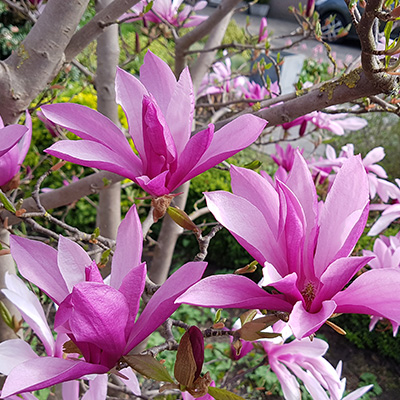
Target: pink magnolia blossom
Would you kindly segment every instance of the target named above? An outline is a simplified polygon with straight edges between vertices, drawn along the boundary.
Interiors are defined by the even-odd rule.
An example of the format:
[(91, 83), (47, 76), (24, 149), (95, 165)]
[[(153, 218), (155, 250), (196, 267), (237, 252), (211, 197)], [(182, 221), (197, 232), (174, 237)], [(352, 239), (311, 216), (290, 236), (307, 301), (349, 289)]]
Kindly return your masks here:
[[(394, 204), (379, 204), (375, 205), (374, 210), (379, 210), (384, 209), (381, 215), (371, 228), (369, 232), (368, 231), (368, 236), (374, 236), (378, 234), (388, 227), (390, 224), (400, 217), (400, 196), (395, 200)], [(396, 180), (400, 188), (400, 180)]]
[(264, 41), (268, 38), (267, 21), (267, 20), (265, 17), (261, 19), (260, 24), (259, 30), (258, 43), (260, 43)]
[(346, 129), (347, 130), (353, 131), (361, 129), (367, 125), (367, 121), (365, 119), (357, 117), (347, 117), (347, 113), (333, 114), (324, 113), (319, 111), (315, 111), (298, 118), (290, 122), (282, 124), (282, 127), (287, 130), (295, 126), (300, 126), (300, 131), (299, 136), (303, 136), (305, 132), (306, 128), (309, 123), (313, 124), (316, 128), (328, 130), (335, 134), (340, 136), (344, 134)]
[(122, 20), (133, 21), (142, 19), (146, 22), (151, 22), (157, 24), (164, 22), (166, 22), (176, 27), (193, 27), (198, 25), (208, 18), (208, 16), (191, 15), (194, 11), (198, 11), (206, 7), (207, 3), (206, 1), (200, 1), (194, 6), (185, 5), (184, 9), (179, 12), (179, 8), (183, 2), (183, 0), (154, 0), (152, 7), (147, 13), (143, 14), (144, 8), (148, 5), (149, 1), (143, 0), (131, 8), (131, 12), (123, 15), (120, 19)]
[(47, 356), (34, 358), (17, 365), (10, 372), (3, 387), (2, 396), (8, 396), (23, 392), (37, 390), (62, 382), (77, 379), (89, 374), (104, 374), (114, 368), (122, 356), (128, 353), (167, 319), (176, 310), (175, 299), (189, 287), (200, 279), (207, 263), (188, 262), (171, 276), (152, 297), (139, 317), (136, 319), (139, 308), (140, 298), (144, 289), (146, 274), (146, 263), (141, 263), (142, 243), (142, 234), (140, 222), (136, 210), (133, 206), (119, 227), (116, 248), (112, 261), (110, 285), (105, 284), (96, 265), (79, 245), (60, 236), (58, 251), (40, 242), (18, 237), (11, 237), (11, 253), (15, 260), (22, 275), (40, 288), (59, 306), (55, 319), (55, 330), (60, 334), (66, 334), (75, 344), (82, 354), (83, 358), (75, 359), (67, 359)]
[[(30, 291), (22, 280), (15, 275), (6, 274), (5, 279), (6, 288), (2, 290), (7, 299), (15, 305), (21, 313), (24, 320), (32, 329), (38, 337), (44, 346), (47, 356), (51, 357), (72, 359), (70, 358), (79, 356), (75, 354), (64, 355), (63, 351), (63, 344), (70, 339), (64, 334), (59, 334), (55, 340), (48, 324), (42, 307), (37, 297)], [(34, 360), (40, 357), (32, 350), (30, 345), (21, 339), (13, 339), (5, 341), (0, 344), (0, 372), (7, 375), (17, 366), (30, 360)], [(107, 375), (103, 374), (89, 381), (89, 389), (83, 398), (87, 399), (91, 396), (97, 400), (106, 399), (107, 385)], [(64, 400), (79, 400), (79, 381), (62, 382), (62, 394)], [(130, 368), (124, 368), (120, 372), (126, 376), (125, 384), (131, 389), (133, 393), (140, 394), (139, 384), (135, 375)], [(25, 398), (30, 400), (29, 393), (24, 393)], [(7, 399), (18, 399), (18, 396), (12, 396)], [(102, 397), (99, 392), (104, 392)], [(33, 395), (32, 399), (37, 399)]]
[[(287, 341), (291, 336), (292, 332), (286, 323), (279, 321), (272, 326), (266, 329), (262, 332), (270, 332), (281, 333), (282, 337), (277, 337), (273, 339), (263, 339), (253, 342), (243, 341), (243, 346), (240, 357), (244, 356), (243, 349), (247, 352), (252, 351), (247, 347), (261, 346), (268, 357), (268, 361), (271, 369), (276, 375), (281, 385), (285, 399), (290, 400), (301, 400), (302, 396), (300, 386), (298, 380), (302, 381), (306, 389), (314, 399), (334, 399), (341, 400), (345, 390), (346, 380), (341, 378), (342, 363), (340, 361), (336, 369), (323, 357), (328, 349), (328, 343), (318, 338), (311, 341), (307, 338), (301, 340)], [(356, 400), (373, 387), (373, 385), (369, 385), (352, 393), (344, 399)], [(239, 319), (233, 326), (233, 330), (241, 328), (240, 320)]]
[(206, 193), (207, 205), (218, 221), (227, 228), (254, 259), (264, 266), (262, 286), (270, 287), (272, 292), (268, 293), (248, 278), (236, 275), (213, 276), (200, 281), (179, 298), (178, 302), (210, 307), (227, 308), (234, 307), (285, 311), (290, 313), (289, 324), (297, 338), (302, 338), (316, 332), (333, 313), (364, 313), (385, 317), (391, 320), (395, 333), (400, 322), (400, 293), (398, 289), (400, 282), (400, 270), (371, 270), (361, 275), (344, 290), (356, 274), (371, 258), (367, 257), (349, 257), (364, 228), (367, 219), (369, 201), (367, 175), (359, 157), (352, 157), (343, 164), (327, 196), (325, 203), (318, 203), (316, 191), (308, 166), (300, 154), (296, 152), (294, 164), (285, 184), (277, 180), (276, 188), (253, 170), (231, 167), (232, 187), (233, 193), (223, 192)]
[[(286, 172), (290, 172), (293, 166), (294, 161), (295, 157), (295, 148), (288, 144), (287, 145), (285, 150), (278, 144), (276, 144), (275, 147), (276, 151), (276, 155), (272, 154), (270, 155), (273, 160), (277, 165), (282, 167), (284, 168)], [(299, 154), (303, 154), (304, 150), (305, 149), (301, 149)]]
[(363, 250), (364, 256), (368, 256), (375, 257), (368, 262), (369, 266), (374, 269), (389, 268), (400, 268), (400, 232), (395, 236), (381, 236), (376, 239), (373, 247), (373, 251), (367, 250)]
[(241, 116), (214, 133), (213, 125), (191, 137), (194, 106), (194, 97), (191, 79), (188, 68), (183, 71), (178, 82), (166, 63), (148, 51), (140, 71), (140, 81), (120, 68), (117, 72), (116, 81), (117, 100), (124, 110), (128, 120), (129, 131), (139, 156), (134, 153), (124, 134), (108, 119), (98, 112), (77, 104), (56, 104), (42, 107), (42, 111), (49, 120), (64, 127), (84, 139), (59, 141), (45, 151), (57, 157), (86, 166), (99, 168), (113, 172), (133, 180), (151, 195), (156, 197), (170, 193), (182, 184), (247, 147), (259, 136), (265, 126), (266, 121), (248, 114)]
[(19, 125), (10, 125), (5, 128), (0, 116), (0, 187), (4, 186), (12, 180), (17, 175), (29, 149), (32, 133), (32, 122), (28, 111), (26, 114), (26, 121), (25, 126)]

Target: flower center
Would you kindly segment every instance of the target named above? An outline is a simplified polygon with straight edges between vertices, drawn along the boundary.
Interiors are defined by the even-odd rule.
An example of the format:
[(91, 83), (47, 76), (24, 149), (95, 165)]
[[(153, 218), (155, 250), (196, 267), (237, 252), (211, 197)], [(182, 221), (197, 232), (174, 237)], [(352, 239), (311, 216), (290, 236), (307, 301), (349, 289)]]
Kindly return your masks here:
[(308, 311), (311, 307), (311, 305), (313, 301), (316, 296), (315, 292), (315, 288), (314, 283), (310, 282), (308, 282), (305, 286), (301, 293), (305, 302), (306, 308)]

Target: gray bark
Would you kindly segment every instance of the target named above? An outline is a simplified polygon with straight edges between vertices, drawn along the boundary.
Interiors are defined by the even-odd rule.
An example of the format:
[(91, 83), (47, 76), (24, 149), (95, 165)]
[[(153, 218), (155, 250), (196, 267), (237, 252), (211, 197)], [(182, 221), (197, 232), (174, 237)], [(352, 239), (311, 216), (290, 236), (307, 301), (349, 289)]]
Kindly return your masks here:
[[(113, 25), (106, 28), (97, 41), (97, 66), (95, 84), (97, 92), (97, 105), (98, 111), (105, 115), (117, 125), (119, 124), (118, 115), (118, 107), (116, 102), (115, 87), (115, 77), (119, 59), (118, 25)], [(101, 235), (111, 239), (116, 239), (118, 227), (121, 219), (120, 212), (120, 182), (112, 184), (108, 187), (100, 192), (100, 196), (97, 217), (97, 226), (99, 227)], [(96, 10), (98, 13), (107, 6), (112, 3), (112, 0), (98, 0), (96, 3)], [(104, 275), (108, 275), (109, 271), (109, 266), (101, 271)]]

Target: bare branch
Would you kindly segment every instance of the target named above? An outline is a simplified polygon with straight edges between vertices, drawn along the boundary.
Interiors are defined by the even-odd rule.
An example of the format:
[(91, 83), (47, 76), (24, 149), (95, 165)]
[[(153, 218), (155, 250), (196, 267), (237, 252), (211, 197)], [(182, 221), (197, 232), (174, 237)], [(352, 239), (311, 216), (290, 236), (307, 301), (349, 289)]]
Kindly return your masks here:
[(116, 0), (106, 7), (81, 29), (74, 35), (65, 50), (65, 59), (67, 63), (73, 60), (83, 49), (100, 35), (109, 24), (111, 22), (113, 22), (129, 9), (141, 0)]

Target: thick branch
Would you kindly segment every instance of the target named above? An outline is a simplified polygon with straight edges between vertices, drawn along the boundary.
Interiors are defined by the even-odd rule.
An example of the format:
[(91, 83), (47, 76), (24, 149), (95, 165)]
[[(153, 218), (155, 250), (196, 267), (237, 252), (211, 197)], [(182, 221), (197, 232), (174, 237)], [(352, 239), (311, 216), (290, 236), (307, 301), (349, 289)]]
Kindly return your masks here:
[(141, 0), (115, 0), (100, 12), (89, 22), (73, 36), (65, 51), (65, 58), (66, 62), (70, 62), (74, 58), (89, 44), (99, 36), (109, 24), (115, 21), (125, 12)]
[(4, 61), (0, 63), (0, 114), (6, 124), (15, 122), (23, 111), (28, 108), (31, 101), (40, 93), (59, 71), (64, 61), (64, 51), (76, 28), (87, 5), (89, 0), (70, 0), (66, 1), (50, 0), (47, 4), (42, 14), (18, 49), (14, 52)]
[[(62, 187), (53, 191), (41, 194), (40, 199), (42, 205), (47, 210), (67, 205), (83, 197), (101, 191), (105, 186), (105, 180), (109, 183), (119, 182), (125, 178), (110, 172), (102, 171), (83, 178), (66, 186)], [(38, 209), (33, 198), (29, 198), (24, 201), (21, 208), (25, 209), (29, 212), (38, 211)], [(0, 214), (0, 220), (4, 220), (8, 216), (8, 223), (11, 225), (20, 222), (20, 219), (8, 212), (2, 211)]]
[[(383, 93), (389, 93), (397, 87), (397, 79), (386, 74), (374, 74), (373, 79), (369, 79), (361, 69), (356, 69), (349, 74), (336, 80), (327, 82), (321, 85), (317, 88), (301, 96), (290, 95), (286, 95), (284, 104), (279, 102), (280, 98), (273, 99), (275, 103), (274, 107), (264, 108), (257, 112), (253, 112), (254, 115), (266, 119), (269, 127), (279, 125), (288, 122), (313, 111), (319, 111), (330, 106), (350, 102), (363, 97), (367, 97)], [(216, 123), (216, 130), (227, 124), (237, 116)], [(261, 102), (261, 107), (268, 103), (268, 99), (266, 102)], [(250, 108), (248, 111), (242, 114), (251, 112)]]

